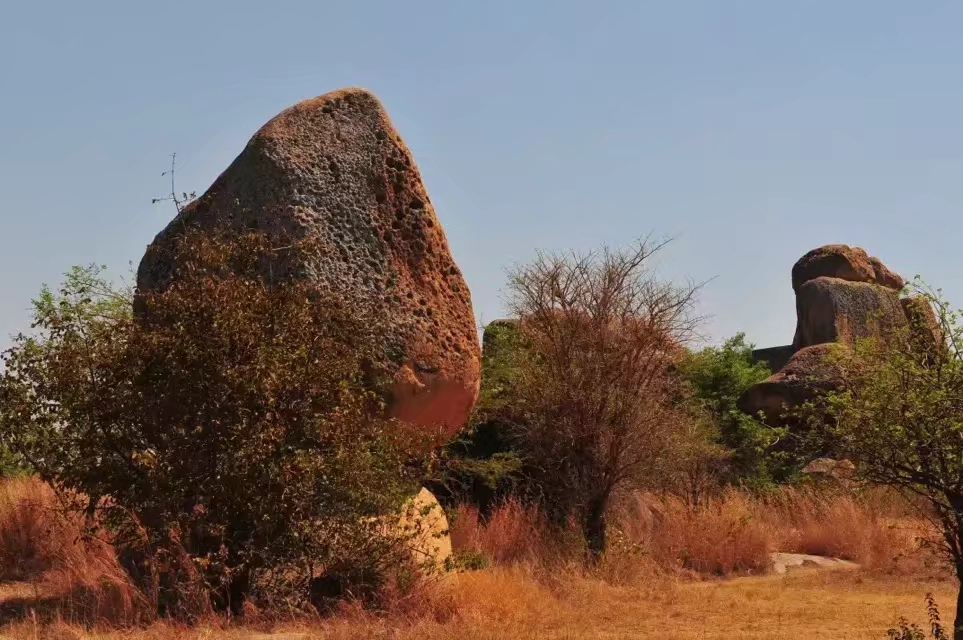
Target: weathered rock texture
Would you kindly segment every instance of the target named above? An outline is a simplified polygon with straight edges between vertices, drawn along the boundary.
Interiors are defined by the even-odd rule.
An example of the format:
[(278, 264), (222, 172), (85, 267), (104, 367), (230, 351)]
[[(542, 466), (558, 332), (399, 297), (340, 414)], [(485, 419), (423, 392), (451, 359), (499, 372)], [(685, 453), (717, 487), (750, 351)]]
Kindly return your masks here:
[(855, 465), (850, 461), (845, 459), (841, 460), (823, 457), (811, 461), (802, 468), (801, 472), (808, 475), (813, 479), (823, 483), (840, 485), (846, 487), (852, 479), (856, 470)]
[(797, 327), (792, 345), (761, 350), (754, 353), (757, 359), (767, 361), (776, 370), (771, 377), (747, 390), (740, 400), (740, 407), (749, 414), (763, 413), (769, 423), (783, 423), (786, 411), (812, 398), (816, 391), (840, 386), (844, 381), (833, 363), (832, 345), (846, 346), (867, 338), (885, 340), (913, 320), (914, 336), (935, 348), (940, 339), (935, 314), (924, 297), (899, 298), (905, 281), (888, 269), (879, 259), (869, 256), (863, 249), (841, 245), (828, 245), (806, 253), (792, 268), (792, 285), (796, 295)]
[(302, 102), (280, 113), (257, 132), (234, 162), (222, 173), (204, 195), (186, 207), (153, 241), (137, 269), (138, 290), (155, 290), (165, 287), (172, 276), (173, 248), (184, 228), (247, 230), (258, 229), (284, 242), (310, 238), (318, 248), (280, 263), (281, 258), (265, 257), (264, 264), (273, 276), (307, 278), (323, 290), (360, 296), (387, 311), (391, 321), (385, 339), (395, 353), (389, 368), (393, 373), (389, 412), (393, 416), (415, 424), (446, 427), (449, 433), (463, 424), (479, 393), (480, 351), (468, 287), (450, 253), (446, 239), (411, 154), (375, 96), (362, 89), (345, 89)]
[(797, 321), (796, 347), (800, 348), (832, 342), (842, 342), (851, 344), (860, 339), (884, 337), (891, 334), (895, 328), (906, 325), (906, 318), (897, 294), (894, 290), (870, 283), (849, 281), (828, 277), (818, 277), (801, 285), (796, 293)]
[(878, 258), (871, 257), (861, 248), (838, 244), (825, 246), (812, 250), (799, 259), (792, 269), (792, 283), (794, 291), (798, 291), (803, 284), (819, 277), (829, 277), (847, 281), (871, 283), (897, 290), (902, 289), (904, 283), (901, 277), (887, 269)]
[(749, 388), (740, 399), (740, 407), (745, 411), (754, 415), (762, 412), (768, 424), (780, 424), (787, 408), (796, 407), (813, 398), (818, 391), (831, 389), (842, 381), (838, 371), (834, 364), (833, 351), (836, 346), (831, 343), (804, 347), (796, 352), (787, 364), (765, 380)]

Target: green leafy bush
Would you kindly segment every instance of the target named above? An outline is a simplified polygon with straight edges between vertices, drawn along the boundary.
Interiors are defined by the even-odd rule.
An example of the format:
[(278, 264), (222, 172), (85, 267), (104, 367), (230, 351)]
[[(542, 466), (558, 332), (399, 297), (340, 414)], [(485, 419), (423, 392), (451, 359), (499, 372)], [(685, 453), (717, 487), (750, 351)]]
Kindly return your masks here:
[[(922, 505), (926, 517), (939, 528), (943, 551), (954, 566), (957, 577), (963, 582), (963, 395), (963, 316), (939, 295), (917, 282), (910, 288), (927, 303), (907, 327), (893, 330), (884, 340), (862, 340), (850, 347), (839, 343), (830, 355), (842, 381), (838, 388), (824, 392), (798, 410), (809, 429), (810, 449), (815, 450), (830, 449), (837, 458), (852, 461), (859, 479), (898, 490), (915, 498), (915, 504)], [(959, 593), (953, 638), (963, 640), (963, 588)]]
[(383, 575), (405, 561), (405, 540), (384, 526), (383, 515), (395, 512), (412, 493), (423, 470), (411, 462), (423, 445), (417, 432), (382, 418), (377, 379), (382, 319), (349, 295), (324, 293), (299, 280), (267, 282), (259, 275), (259, 260), (277, 250), (259, 233), (231, 239), (187, 233), (179, 248), (179, 277), (161, 291), (138, 291), (136, 317), (129, 292), (113, 291), (94, 269), (73, 271), (57, 294), (45, 289), (35, 304), (33, 332), (19, 336), (5, 356), (6, 370), (0, 381), (0, 434), (4, 444), (24, 459), (94, 523), (106, 529), (126, 552), (128, 565), (167, 614), (238, 608), (249, 597), (288, 607), (306, 603), (323, 572), (346, 572), (362, 565), (366, 574)]
[(767, 378), (771, 374), (765, 363), (754, 362), (752, 355), (753, 346), (745, 341), (745, 335), (740, 333), (727, 340), (719, 347), (707, 347), (688, 354), (679, 367), (692, 389), (694, 398), (717, 432), (719, 443), (730, 451), (728, 480), (751, 487), (764, 487), (788, 479), (792, 474), (794, 467), (785, 455), (771, 451), (770, 447), (784, 435), (783, 430), (769, 427), (753, 417), (742, 412), (737, 406), (738, 399), (749, 387)]

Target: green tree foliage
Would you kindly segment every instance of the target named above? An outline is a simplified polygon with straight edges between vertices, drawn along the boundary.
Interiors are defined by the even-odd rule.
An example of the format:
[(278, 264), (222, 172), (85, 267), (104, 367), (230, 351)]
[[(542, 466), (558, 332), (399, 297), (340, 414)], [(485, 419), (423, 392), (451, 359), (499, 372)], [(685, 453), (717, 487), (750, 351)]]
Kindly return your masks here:
[(752, 357), (753, 346), (745, 341), (745, 335), (740, 333), (726, 340), (720, 347), (708, 347), (687, 354), (680, 366), (682, 373), (691, 386), (694, 397), (717, 431), (720, 444), (729, 450), (730, 481), (755, 487), (765, 486), (771, 483), (786, 480), (792, 470), (786, 461), (769, 449), (783, 435), (782, 430), (769, 427), (738, 409), (737, 401), (746, 389), (768, 377), (771, 373), (765, 363), (755, 362)]
[[(840, 344), (834, 356), (846, 382), (844, 389), (828, 392), (803, 408), (802, 414), (808, 419), (815, 438), (814, 447), (831, 447), (837, 457), (852, 460), (860, 476), (870, 482), (893, 487), (916, 496), (927, 506), (923, 513), (932, 519), (942, 533), (943, 547), (955, 566), (958, 577), (963, 581), (963, 330), (960, 313), (951, 309), (939, 293), (915, 284), (915, 293), (925, 296), (937, 313), (935, 326), (920, 312), (908, 329), (887, 337), (886, 342), (864, 341), (849, 349)], [(963, 640), (963, 589), (958, 599), (954, 638)]]
[(462, 435), (442, 448), (439, 469), (432, 485), (433, 493), (451, 504), (466, 502), (476, 505), (482, 517), (486, 517), (497, 502), (511, 494), (527, 492), (525, 473), (521, 456), (515, 449), (511, 434), (511, 422), (516, 419), (511, 384), (521, 360), (521, 344), (516, 320), (499, 320), (485, 325), (483, 334), (482, 369), (480, 395), (469, 421), (469, 427)]
[(19, 336), (5, 356), (6, 370), (0, 382), (0, 435), (6, 444), (129, 552), (146, 589), (162, 607), (237, 609), (248, 596), (299, 603), (307, 600), (317, 575), (363, 563), (377, 574), (403, 561), (406, 541), (384, 524), (382, 516), (397, 511), (424, 470), (410, 462), (424, 444), (410, 428), (381, 418), (381, 398), (371, 390), (376, 388), (382, 320), (359, 299), (322, 293), (300, 281), (266, 282), (261, 262), (298, 246), (276, 249), (259, 233), (232, 240), (186, 233), (178, 248), (179, 277), (162, 290), (138, 292), (135, 317), (129, 292), (112, 290), (96, 268), (71, 271), (59, 293), (44, 289), (35, 305), (33, 332)]
[[(132, 292), (129, 286), (113, 286), (105, 276), (105, 265), (90, 264), (86, 266), (75, 266), (64, 275), (63, 288), (59, 295), (44, 284), (39, 295), (32, 303), (34, 328), (46, 323), (50, 325), (71, 322), (88, 325), (92, 328), (104, 323), (131, 318), (131, 300)], [(28, 474), (31, 470), (29, 463), (18, 453), (10, 449), (6, 444), (0, 443), (0, 474), (7, 476)], [(21, 336), (18, 341), (26, 346), (37, 347), (32, 341)]]

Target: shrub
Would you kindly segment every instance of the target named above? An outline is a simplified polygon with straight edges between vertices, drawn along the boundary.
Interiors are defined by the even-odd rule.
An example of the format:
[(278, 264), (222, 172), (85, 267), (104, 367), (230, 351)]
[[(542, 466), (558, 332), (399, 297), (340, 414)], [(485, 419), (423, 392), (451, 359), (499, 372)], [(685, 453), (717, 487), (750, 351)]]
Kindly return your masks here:
[(732, 574), (758, 574), (767, 572), (770, 562), (770, 553), (775, 550), (772, 545), (772, 536), (765, 523), (758, 517), (752, 501), (744, 494), (730, 490), (721, 496), (692, 505), (670, 497), (661, 501), (661, 522), (651, 542), (651, 552), (659, 564), (669, 567), (676, 566), (702, 574), (721, 576)]
[(963, 640), (963, 458), (960, 444), (963, 439), (963, 327), (961, 311), (954, 311), (940, 295), (917, 282), (913, 287), (918, 302), (907, 327), (895, 328), (884, 340), (858, 341), (851, 349), (838, 344), (832, 355), (844, 387), (825, 391), (798, 411), (809, 424), (812, 449), (831, 449), (837, 457), (852, 461), (861, 479), (920, 497), (930, 518), (939, 526), (943, 549), (961, 581), (953, 638)]
[(890, 628), (886, 633), (891, 640), (926, 640), (928, 636), (934, 640), (949, 640), (949, 636), (943, 626), (937, 603), (929, 592), (926, 596), (927, 614), (930, 634), (929, 636), (917, 625), (901, 617), (896, 628)]
[(136, 317), (131, 311), (131, 296), (112, 291), (95, 272), (78, 270), (69, 275), (59, 295), (45, 290), (35, 304), (34, 333), (20, 336), (5, 356), (6, 370), (0, 382), (0, 436), (62, 494), (75, 513), (106, 528), (142, 580), (142, 586), (169, 613), (211, 608), (238, 611), (252, 594), (277, 605), (298, 606), (309, 599), (312, 581), (323, 571), (343, 571), (362, 563), (377, 576), (403, 560), (405, 541), (382, 525), (381, 516), (399, 508), (421, 473), (411, 459), (426, 444), (409, 427), (382, 419), (375, 363), (382, 361), (382, 319), (345, 292), (322, 292), (300, 280), (266, 281), (258, 264), (272, 253), (301, 247), (275, 249), (261, 233), (231, 238), (185, 233), (178, 250), (177, 275), (163, 290), (138, 292)]
[(782, 430), (769, 427), (753, 417), (742, 412), (737, 406), (738, 399), (749, 387), (765, 379), (770, 373), (765, 363), (753, 362), (751, 345), (746, 343), (744, 335), (740, 333), (724, 342), (721, 347), (707, 347), (695, 352), (688, 352), (680, 365), (681, 372), (692, 389), (694, 398), (716, 429), (719, 443), (730, 451), (728, 481), (759, 488), (786, 480), (792, 475), (793, 467), (784, 457), (770, 451), (770, 447), (783, 435)]

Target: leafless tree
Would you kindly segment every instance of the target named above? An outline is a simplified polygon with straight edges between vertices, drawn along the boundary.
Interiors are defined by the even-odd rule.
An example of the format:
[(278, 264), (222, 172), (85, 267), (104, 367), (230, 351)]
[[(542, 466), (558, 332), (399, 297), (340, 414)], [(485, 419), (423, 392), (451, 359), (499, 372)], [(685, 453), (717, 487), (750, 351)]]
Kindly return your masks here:
[(556, 518), (578, 518), (590, 552), (597, 558), (606, 548), (606, 513), (617, 491), (654, 483), (671, 464), (689, 430), (684, 427), (687, 417), (678, 400), (684, 390), (673, 366), (701, 323), (693, 312), (700, 284), (679, 285), (659, 279), (653, 267), (654, 258), (668, 243), (644, 239), (628, 250), (603, 249), (583, 254), (538, 254), (533, 262), (509, 271), (508, 304), (519, 320), (519, 334), (525, 355), (518, 365), (513, 388), (521, 408), (512, 427), (518, 446), (537, 473), (543, 501)]

